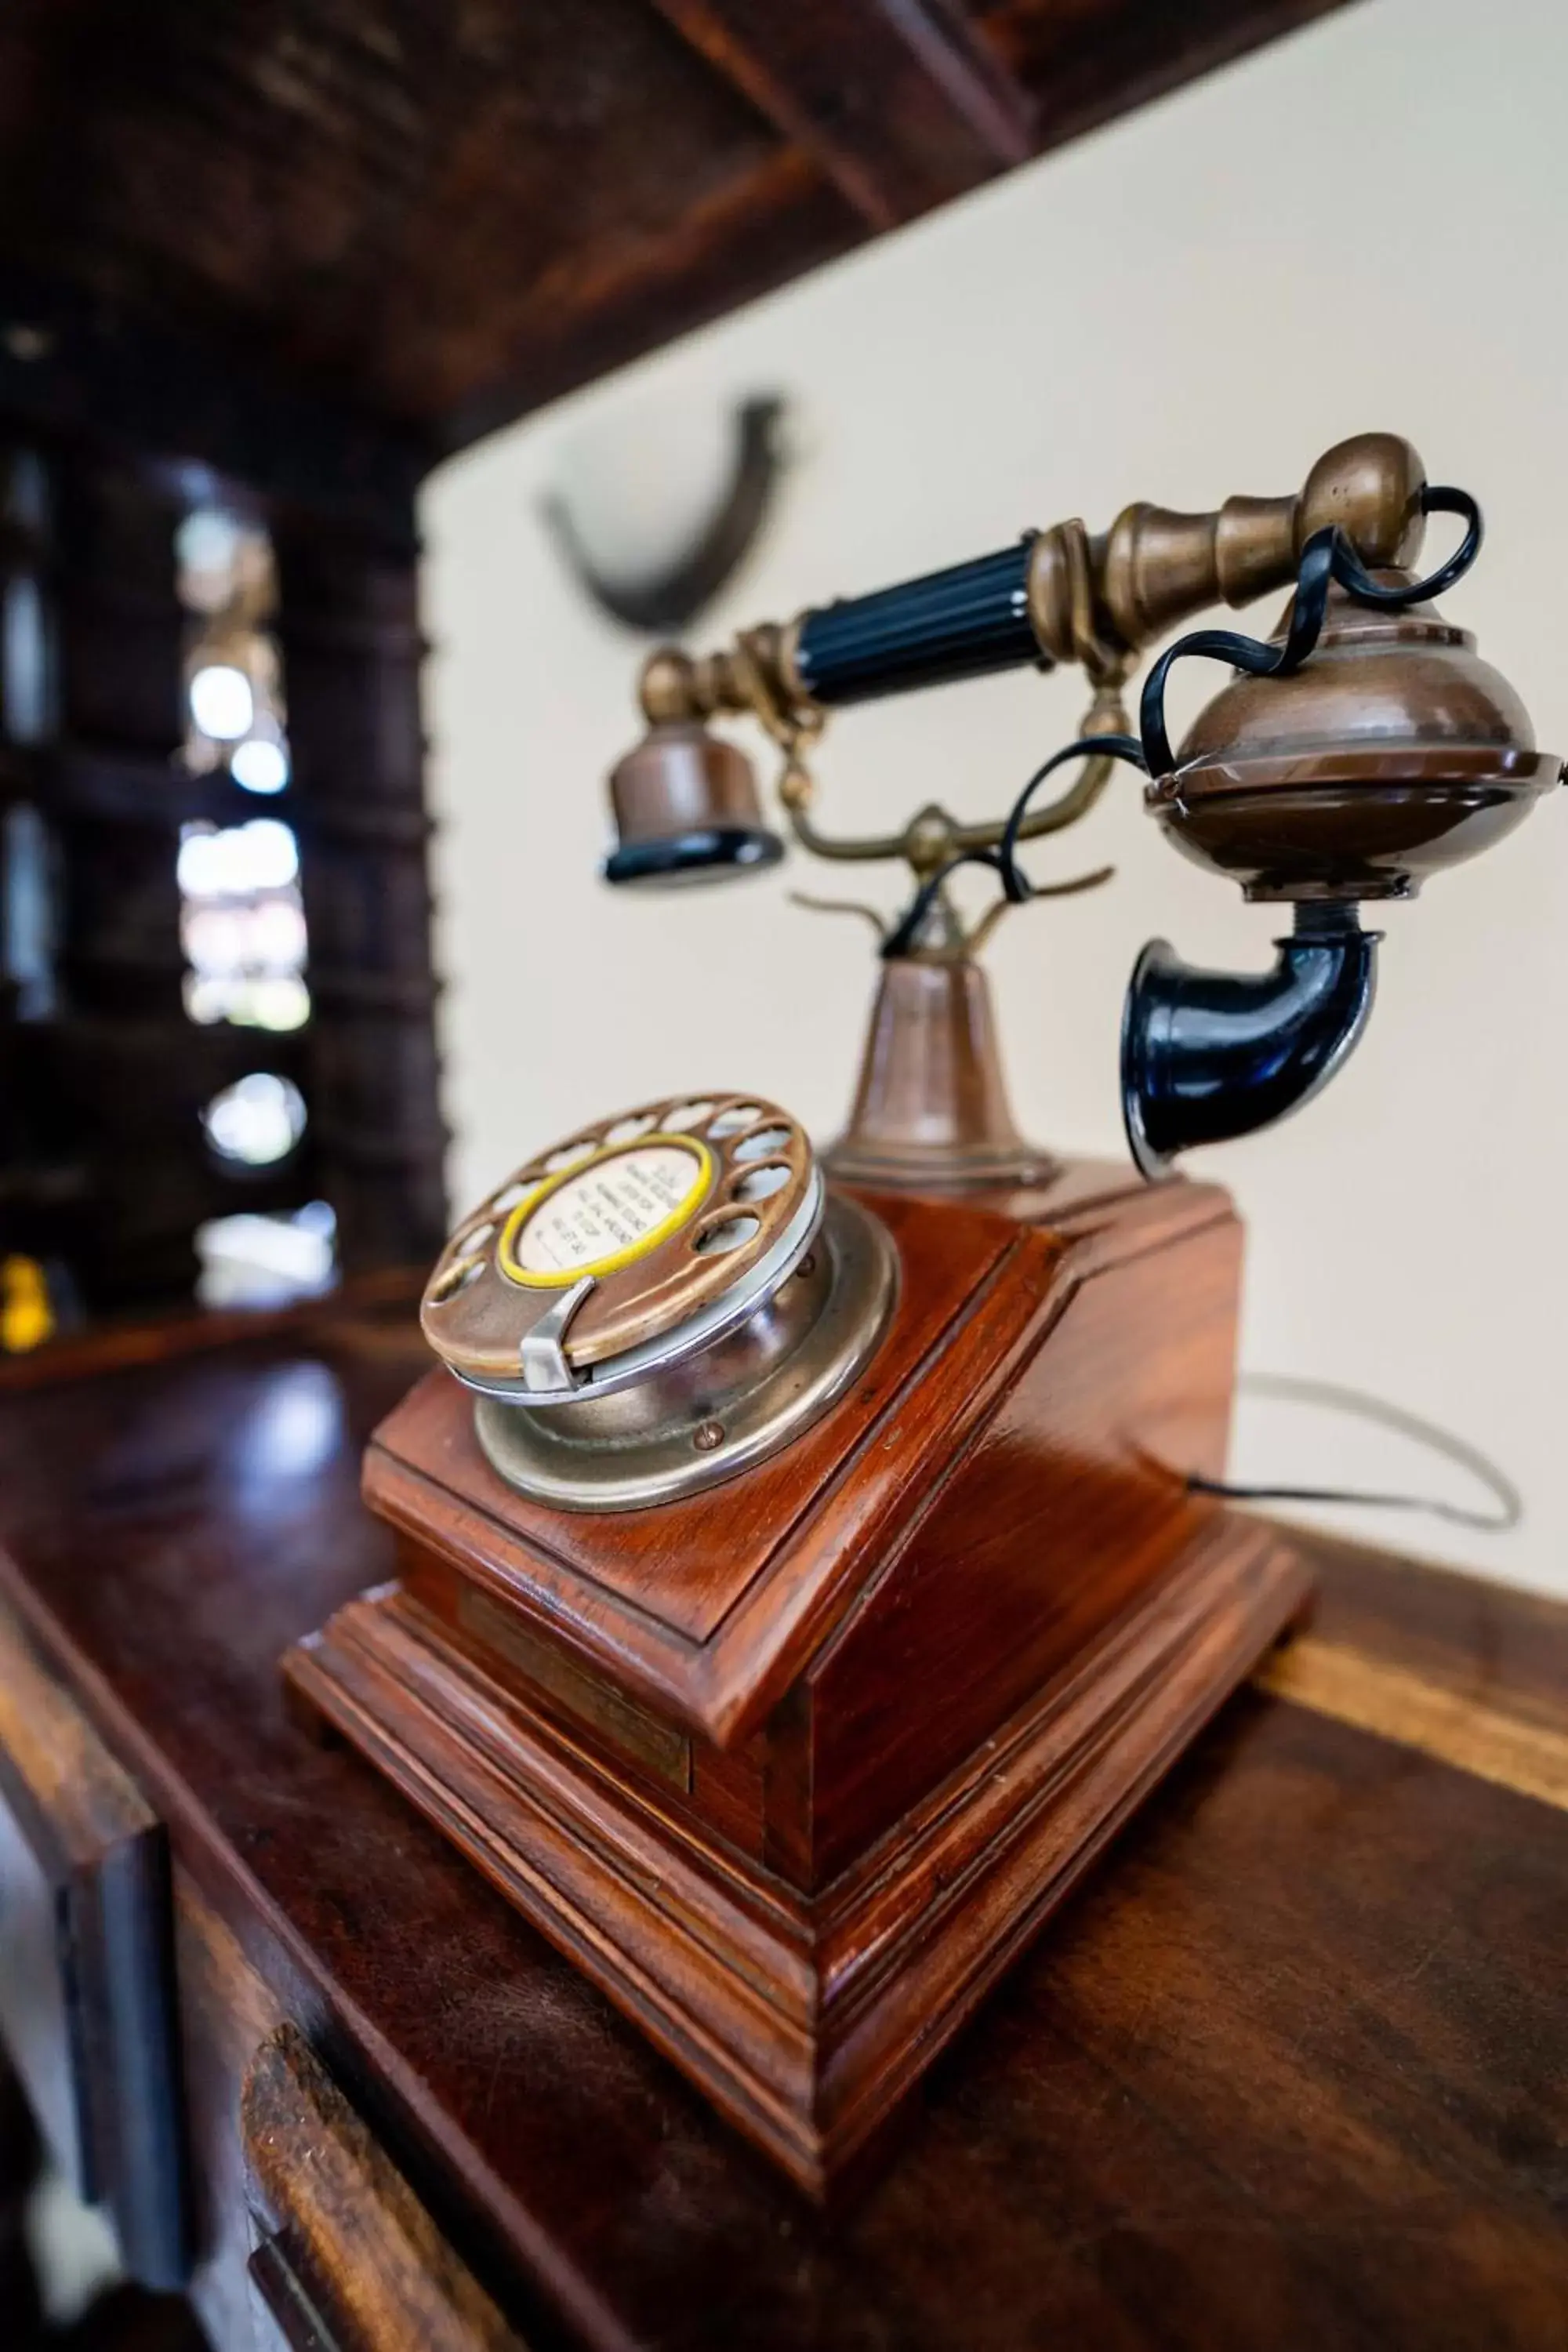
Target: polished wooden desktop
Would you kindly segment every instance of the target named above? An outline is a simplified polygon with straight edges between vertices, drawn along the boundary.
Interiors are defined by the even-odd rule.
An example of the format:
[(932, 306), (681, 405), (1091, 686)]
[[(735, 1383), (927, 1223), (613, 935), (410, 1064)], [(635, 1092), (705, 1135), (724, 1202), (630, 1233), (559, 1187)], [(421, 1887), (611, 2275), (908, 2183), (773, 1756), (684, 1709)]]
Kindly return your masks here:
[[(0, 1786), (61, 1835), (166, 1837), (191, 2296), (216, 2347), (324, 2342), (376, 2351), (503, 2344), (1022, 2352), (1026, 2346), (1558, 2347), (1568, 2339), (1568, 1612), (1488, 1585), (1312, 1540), (1322, 1598), (1313, 1626), (1269, 1659), (1005, 1978), (903, 2109), (895, 2137), (835, 2211), (815, 2214), (378, 1774), (290, 1720), (277, 1663), (289, 1644), (393, 1569), (393, 1539), (358, 1497), (364, 1441), (426, 1365), (407, 1300), (392, 1292), (248, 1326), (195, 1323), (60, 1349), (0, 1375)], [(37, 2082), (58, 2058), (44, 2046), (14, 2053)]]

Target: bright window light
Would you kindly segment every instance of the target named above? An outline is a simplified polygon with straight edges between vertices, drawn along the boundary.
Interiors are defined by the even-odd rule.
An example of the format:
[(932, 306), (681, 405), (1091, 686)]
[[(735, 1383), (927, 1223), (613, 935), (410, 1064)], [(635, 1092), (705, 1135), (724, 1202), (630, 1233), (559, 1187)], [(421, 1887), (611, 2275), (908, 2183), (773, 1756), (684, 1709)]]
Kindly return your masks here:
[(283, 790), (289, 782), (289, 769), (287, 755), (279, 743), (259, 737), (237, 743), (230, 758), (230, 771), (236, 782), (250, 793), (271, 794)]
[(184, 520), (177, 531), (175, 541), (182, 599), (192, 609), (205, 613), (218, 612), (233, 596), (247, 533), (237, 519), (215, 506), (194, 509)]
[(195, 1229), (195, 1245), (203, 1265), (196, 1296), (206, 1307), (265, 1307), (329, 1291), (336, 1280), (336, 1219), (324, 1200), (309, 1200), (303, 1208), (269, 1216), (216, 1216)]
[(180, 888), (187, 898), (242, 897), (286, 887), (297, 878), (299, 868), (298, 846), (292, 828), (278, 820), (257, 818), (238, 826), (220, 828), (195, 823), (183, 828), (176, 871)]
[(307, 985), (298, 974), (186, 972), (184, 982), (184, 1000), (187, 1015), (201, 1026), (222, 1022), (284, 1033), (302, 1027), (310, 1016), (310, 1000)]
[(269, 1306), (326, 1291), (335, 1282), (335, 1219), (328, 1203), (317, 1200), (294, 1212), (262, 1217), (245, 1212), (209, 1221), (197, 1228), (195, 1241), (202, 1265), (197, 1296), (206, 1307)]
[(307, 1112), (300, 1090), (289, 1079), (272, 1072), (252, 1072), (213, 1097), (201, 1116), (209, 1143), (221, 1159), (247, 1167), (268, 1167), (284, 1159), (303, 1136)]
[(196, 670), (190, 681), (189, 698), (193, 719), (201, 732), (215, 741), (236, 741), (247, 736), (254, 721), (255, 709), (251, 686), (244, 672), (227, 664), (210, 664)]

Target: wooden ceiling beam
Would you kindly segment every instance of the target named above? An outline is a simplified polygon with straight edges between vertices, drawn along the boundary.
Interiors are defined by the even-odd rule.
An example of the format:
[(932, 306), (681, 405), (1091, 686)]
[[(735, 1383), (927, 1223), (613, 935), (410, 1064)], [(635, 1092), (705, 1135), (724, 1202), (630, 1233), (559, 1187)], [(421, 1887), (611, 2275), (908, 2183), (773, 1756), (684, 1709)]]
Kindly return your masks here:
[(515, 0), (445, 9), (405, 0), (14, 0), (0, 8), (0, 412), (32, 428), (202, 459), (264, 494), (407, 536), (409, 487), (435, 457), (1347, 0)]
[(895, 227), (1026, 160), (1034, 152), (1033, 101), (955, 0), (653, 0), (670, 24), (793, 142), (813, 157), (872, 230)]
[(1063, 5), (1063, 0), (984, 0), (984, 31), (1020, 85), (1036, 95), (1036, 151), (1042, 153), (1122, 116), (1345, 5), (1352, 0), (1093, 0), (1093, 5)]

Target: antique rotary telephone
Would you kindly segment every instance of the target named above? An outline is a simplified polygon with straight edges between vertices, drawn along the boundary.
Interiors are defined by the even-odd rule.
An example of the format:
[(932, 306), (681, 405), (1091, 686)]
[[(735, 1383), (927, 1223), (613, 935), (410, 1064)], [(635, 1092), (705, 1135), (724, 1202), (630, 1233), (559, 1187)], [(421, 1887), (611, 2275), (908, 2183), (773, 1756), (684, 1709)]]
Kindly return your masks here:
[[(1189, 1147), (1260, 1128), (1321, 1087), (1352, 1050), (1371, 1005), (1374, 948), (1360, 904), (1401, 896), (1510, 831), (1558, 775), (1511, 689), (1429, 602), (1473, 562), (1481, 521), (1468, 494), (1429, 488), (1407, 443), (1373, 434), (1331, 450), (1293, 499), (1235, 499), (1205, 517), (1131, 506), (1101, 539), (1069, 522), (952, 572), (753, 630), (709, 657), (656, 653), (641, 680), (647, 737), (615, 771), (613, 881), (652, 885), (728, 875), (778, 857), (747, 763), (707, 722), (751, 713), (784, 748), (783, 801), (797, 840), (827, 856), (903, 856), (917, 877), (912, 902), (882, 940), (883, 985), (855, 1119), (823, 1167), (789, 1112), (734, 1088), (661, 1097), (583, 1129), (531, 1157), (457, 1228), (426, 1287), (421, 1320), (439, 1362), (372, 1438), (364, 1494), (399, 1535), (398, 1577), (353, 1601), (284, 1661), (296, 1696), (353, 1742), (812, 2196), (826, 2195), (1016, 1948), (1310, 1596), (1308, 1570), (1286, 1533), (1219, 1500), (1234, 1374), (1241, 1226), (1226, 1194), (1203, 1181), (1145, 1182)], [(1139, 959), (1124, 1012), (1121, 1087), (1136, 1168), (1038, 1154), (1010, 1126), (979, 974), (944, 889), (955, 862), (982, 862), (1012, 904), (1032, 896), (1020, 849), (1085, 814), (1121, 762), (1144, 773), (1146, 804), (1183, 854), (1295, 910), (1273, 971), (1255, 979), (1189, 968), (1162, 941)], [(973, 827), (925, 809), (899, 837), (835, 844), (814, 827), (806, 748), (837, 705), (1024, 663), (1081, 662), (1096, 687), (1089, 732), (1043, 764), (1004, 822)], [(1268, 642), (1204, 628), (1153, 661), (1132, 734), (1118, 700), (1134, 659), (1185, 616), (1292, 585), (1291, 604)], [(1202, 655), (1235, 672), (1173, 753), (1163, 712), (1171, 666)], [(1430, 513), (1463, 519), (1459, 547), (1426, 579), (1414, 571)], [(1035, 808), (1037, 787), (1069, 758), (1083, 767), (1055, 803)]]

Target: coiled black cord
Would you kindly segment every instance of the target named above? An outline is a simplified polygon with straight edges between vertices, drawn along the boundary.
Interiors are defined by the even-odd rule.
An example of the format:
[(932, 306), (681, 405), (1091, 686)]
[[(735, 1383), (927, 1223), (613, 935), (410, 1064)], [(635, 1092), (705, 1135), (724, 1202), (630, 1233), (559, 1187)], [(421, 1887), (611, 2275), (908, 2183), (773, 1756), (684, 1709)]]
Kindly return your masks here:
[(1169, 774), (1175, 764), (1165, 722), (1165, 694), (1174, 664), (1193, 656), (1221, 660), (1236, 670), (1256, 677), (1289, 677), (1300, 668), (1317, 647), (1326, 615), (1330, 588), (1336, 583), (1360, 603), (1394, 612), (1441, 595), (1469, 570), (1482, 546), (1483, 522), (1479, 502), (1464, 488), (1428, 485), (1421, 492), (1422, 513), (1447, 512), (1464, 516), (1468, 526), (1458, 547), (1436, 571), (1418, 581), (1392, 585), (1374, 581), (1341, 528), (1331, 524), (1312, 535), (1301, 551), (1286, 641), (1278, 645), (1223, 629), (1202, 629), (1177, 640), (1154, 662), (1141, 693), (1139, 738), (1110, 734), (1083, 737), (1060, 748), (1035, 771), (1013, 805), (997, 846), (959, 853), (923, 884), (879, 950), (884, 960), (911, 952), (934, 900), (952, 874), (966, 864), (983, 866), (998, 873), (1006, 901), (1021, 905), (1036, 894), (1018, 861), (1019, 836), (1032, 797), (1044, 780), (1068, 760), (1099, 754), (1125, 761), (1152, 779)]

